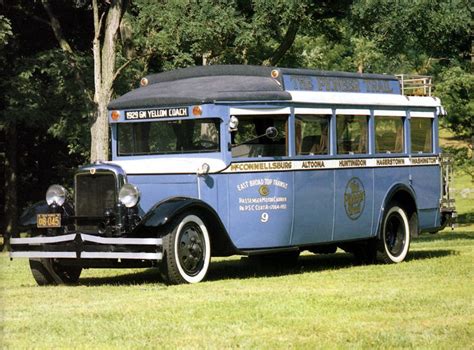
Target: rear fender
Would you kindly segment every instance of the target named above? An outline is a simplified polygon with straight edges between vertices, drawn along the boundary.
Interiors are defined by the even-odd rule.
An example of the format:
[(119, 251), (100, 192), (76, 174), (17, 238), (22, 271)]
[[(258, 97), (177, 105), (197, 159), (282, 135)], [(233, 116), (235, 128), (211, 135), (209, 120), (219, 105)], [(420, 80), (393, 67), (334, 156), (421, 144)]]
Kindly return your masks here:
[(186, 211), (192, 211), (199, 215), (203, 220), (208, 228), (211, 240), (211, 250), (213, 256), (228, 256), (239, 252), (231, 240), (223, 224), (215, 210), (206, 203), (196, 198), (180, 197), (172, 197), (156, 204), (147, 212), (132, 233), (133, 236), (146, 237), (161, 237), (169, 233), (173, 228), (177, 218)]
[(383, 220), (385, 211), (386, 211), (389, 204), (394, 200), (400, 202), (404, 209), (407, 213), (409, 219), (410, 229), (412, 236), (416, 237), (419, 233), (418, 216), (418, 209), (416, 203), (416, 196), (412, 188), (404, 184), (396, 184), (390, 188), (385, 197), (383, 201), (383, 204), (380, 210), (378, 218), (377, 233), (377, 237), (381, 238)]

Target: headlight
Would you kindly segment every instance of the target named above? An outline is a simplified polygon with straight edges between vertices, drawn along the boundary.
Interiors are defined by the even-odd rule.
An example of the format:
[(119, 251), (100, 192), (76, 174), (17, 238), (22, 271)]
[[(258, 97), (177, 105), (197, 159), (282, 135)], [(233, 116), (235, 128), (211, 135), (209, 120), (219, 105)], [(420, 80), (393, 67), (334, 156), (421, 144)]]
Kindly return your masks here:
[(66, 199), (67, 195), (67, 190), (63, 187), (59, 185), (51, 185), (48, 189), (46, 193), (46, 200), (48, 204), (49, 205), (53, 205), (51, 204), (55, 203), (61, 207), (64, 203)]
[(120, 190), (119, 194), (119, 198), (120, 202), (128, 208), (134, 207), (139, 201), (140, 199), (140, 192), (138, 188), (134, 185), (130, 184), (124, 184)]

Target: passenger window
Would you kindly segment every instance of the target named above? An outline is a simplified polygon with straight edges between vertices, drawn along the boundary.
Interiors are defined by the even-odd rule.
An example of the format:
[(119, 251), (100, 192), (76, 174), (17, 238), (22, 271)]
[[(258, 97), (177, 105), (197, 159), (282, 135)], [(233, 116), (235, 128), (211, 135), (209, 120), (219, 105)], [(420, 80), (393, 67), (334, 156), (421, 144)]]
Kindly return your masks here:
[[(272, 157), (285, 156), (288, 154), (287, 139), (287, 116), (279, 115), (258, 115), (254, 116), (238, 116), (238, 126), (237, 131), (231, 133), (232, 155), (234, 158), (245, 157)], [(276, 137), (269, 137), (265, 135), (266, 131), (270, 127), (274, 127), (277, 131)]]
[(432, 131), (432, 118), (420, 118), (414, 117), (410, 119), (411, 149), (411, 153), (432, 153), (433, 148)]
[(403, 117), (379, 116), (375, 116), (375, 143), (376, 153), (403, 153), (403, 134), (404, 136), (403, 127)]
[(368, 149), (368, 117), (363, 115), (337, 115), (336, 120), (337, 146), (337, 154), (358, 154), (367, 153)]
[(296, 155), (315, 155), (328, 154), (329, 144), (329, 116), (325, 115), (296, 115), (296, 122), (295, 132), (296, 136)]

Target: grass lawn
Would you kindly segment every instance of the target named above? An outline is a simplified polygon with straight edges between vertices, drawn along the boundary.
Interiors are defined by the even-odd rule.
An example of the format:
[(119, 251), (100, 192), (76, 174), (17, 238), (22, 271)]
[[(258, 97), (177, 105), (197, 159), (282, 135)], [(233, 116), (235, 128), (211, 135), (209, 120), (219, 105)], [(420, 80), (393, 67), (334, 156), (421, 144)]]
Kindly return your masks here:
[(280, 269), (262, 268), (238, 257), (214, 260), (206, 282), (198, 284), (167, 287), (159, 283), (154, 270), (84, 270), (79, 286), (37, 287), (31, 275), (27, 261), (22, 259), (10, 261), (6, 253), (0, 254), (0, 348), (236, 348), (413, 348), (434, 348), (459, 349), (474, 348), (474, 275), (473, 271), (474, 253), (474, 193), (469, 192), (464, 199), (460, 190), (474, 187), (467, 176), (457, 176), (455, 184), (461, 224), (453, 232), (449, 229), (437, 235), (425, 235), (413, 241), (409, 258), (403, 263), (396, 265), (355, 266), (349, 254), (318, 255), (304, 254), (295, 267)]

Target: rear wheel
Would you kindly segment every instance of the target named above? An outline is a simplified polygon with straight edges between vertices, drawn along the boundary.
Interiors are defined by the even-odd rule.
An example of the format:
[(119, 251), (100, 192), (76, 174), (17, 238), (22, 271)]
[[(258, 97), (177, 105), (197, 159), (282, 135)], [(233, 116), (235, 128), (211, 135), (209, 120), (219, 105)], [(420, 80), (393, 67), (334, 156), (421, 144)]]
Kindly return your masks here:
[(398, 263), (403, 261), (407, 256), (409, 249), (411, 235), (410, 234), (410, 227), (408, 218), (403, 208), (402, 208), (397, 204), (393, 204), (388, 210), (384, 218), (382, 225), (382, 230), (377, 248), (377, 256), (380, 261), (387, 263)]
[(207, 228), (202, 219), (198, 216), (192, 213), (186, 213), (177, 220), (171, 233), (163, 237), (163, 243), (164, 255), (161, 270), (166, 283), (171, 284), (194, 283), (202, 281), (207, 274), (210, 262), (211, 250), (209, 235)]
[(38, 285), (42, 286), (47, 285), (70, 284), (76, 284), (78, 281), (83, 268), (76, 266), (69, 266), (61, 265), (57, 260), (48, 258), (46, 259), (29, 259), (30, 268), (34, 278)]

